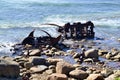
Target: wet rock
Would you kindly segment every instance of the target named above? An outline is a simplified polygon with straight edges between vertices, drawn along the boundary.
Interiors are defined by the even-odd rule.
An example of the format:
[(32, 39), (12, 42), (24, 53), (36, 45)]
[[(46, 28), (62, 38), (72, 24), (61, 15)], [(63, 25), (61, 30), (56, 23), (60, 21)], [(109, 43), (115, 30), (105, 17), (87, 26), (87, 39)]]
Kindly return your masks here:
[(47, 58), (48, 63), (52, 65), (56, 65), (58, 61), (59, 62), (64, 60), (62, 59), (57, 59), (51, 58)]
[(47, 80), (68, 80), (68, 77), (64, 74), (54, 73), (50, 75)]
[(84, 72), (86, 71), (80, 70), (74, 70), (70, 72), (69, 75), (74, 78), (84, 80), (82, 79), (86, 79), (88, 77), (88, 73)]
[(0, 62), (0, 76), (3, 77), (14, 78), (19, 77), (20, 71), (18, 63), (14, 62), (15, 61), (10, 61), (9, 59), (9, 61), (1, 59)]
[(31, 73), (41, 73), (47, 69), (48, 69), (48, 67), (44, 65), (40, 65), (32, 67), (29, 69), (33, 72)]
[(5, 56), (2, 58), (8, 61), (13, 61), (14, 59), (14, 58), (7, 56)]
[(38, 49), (34, 49), (30, 51), (29, 55), (32, 56), (40, 56), (41, 55), (41, 51)]
[(90, 49), (86, 51), (85, 52), (84, 54), (86, 58), (91, 58), (98, 59), (99, 55), (98, 54), (98, 50), (94, 49)]
[(75, 69), (72, 64), (66, 63), (68, 62), (60, 61), (62, 62), (58, 62), (56, 68), (56, 73), (64, 74), (68, 75), (70, 71), (74, 70)]
[(90, 74), (86, 80), (104, 80), (103, 76), (99, 74)]
[(34, 57), (29, 57), (29, 62), (33, 64), (34, 65), (47, 65), (46, 59), (45, 59), (41, 57), (33, 56)]

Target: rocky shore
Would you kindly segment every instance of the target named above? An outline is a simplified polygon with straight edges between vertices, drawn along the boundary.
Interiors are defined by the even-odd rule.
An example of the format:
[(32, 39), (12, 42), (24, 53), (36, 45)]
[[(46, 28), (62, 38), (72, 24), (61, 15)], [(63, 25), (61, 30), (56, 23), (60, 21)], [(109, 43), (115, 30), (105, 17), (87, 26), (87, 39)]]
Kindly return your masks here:
[[(85, 40), (77, 40), (79, 41), (71, 40), (66, 40), (62, 43), (67, 46), (68, 49), (62, 50), (59, 49), (54, 47), (48, 46), (50, 45), (44, 46), (40, 49), (30, 49), (29, 52), (29, 56), (26, 56), (25, 54), (28, 54), (28, 50), (24, 50), (24, 54), (24, 55), (12, 57), (6, 56), (0, 57), (0, 80), (115, 80), (115, 79), (120, 77), (120, 65), (119, 65), (120, 57), (120, 52), (118, 49), (112, 48), (108, 50), (103, 48), (99, 46), (100, 43), (92, 41), (93, 40), (87, 40), (83, 39)], [(113, 67), (107, 64), (112, 61), (117, 62), (119, 63), (119, 64), (116, 64), (113, 66), (117, 65), (117, 67)], [(104, 58), (106, 60), (101, 60), (100, 58)]]

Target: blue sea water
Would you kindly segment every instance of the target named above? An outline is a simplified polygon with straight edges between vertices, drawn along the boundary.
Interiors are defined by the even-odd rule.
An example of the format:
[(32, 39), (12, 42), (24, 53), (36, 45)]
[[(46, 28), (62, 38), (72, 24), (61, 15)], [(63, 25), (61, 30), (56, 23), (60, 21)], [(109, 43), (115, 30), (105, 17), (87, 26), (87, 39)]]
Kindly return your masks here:
[(47, 31), (53, 36), (57, 36), (58, 34), (54, 28), (50, 26), (45, 25), (41, 25), (41, 24), (46, 23), (55, 23), (60, 25), (64, 25), (67, 22), (72, 22), (70, 23), (77, 22), (83, 22), (83, 23), (90, 20), (95, 24), (95, 29), (96, 37), (105, 38), (106, 40), (102, 43), (106, 43), (112, 47), (120, 47), (120, 43), (114, 41), (120, 38), (120, 0), (0, 0), (0, 51), (1, 53), (5, 46), (5, 50), (7, 46), (9, 49), (10, 47), (10, 46), (21, 41), (35, 28), (36, 30), (35, 35), (38, 36), (47, 35), (40, 31), (40, 29), (43, 29)]

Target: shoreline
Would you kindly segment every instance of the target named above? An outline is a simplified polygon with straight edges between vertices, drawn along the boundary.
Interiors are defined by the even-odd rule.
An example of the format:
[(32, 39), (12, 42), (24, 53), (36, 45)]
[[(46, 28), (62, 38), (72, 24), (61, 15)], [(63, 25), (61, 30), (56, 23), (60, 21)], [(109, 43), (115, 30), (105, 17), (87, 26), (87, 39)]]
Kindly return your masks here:
[[(88, 40), (84, 39), (82, 40), (76, 41), (72, 40), (68, 40), (64, 41), (64, 44), (70, 47), (69, 48), (69, 49), (65, 51), (60, 50), (54, 47), (48, 46), (42, 48), (44, 51), (41, 52), (39, 49), (31, 49), (30, 55), (32, 55), (28, 57), (22, 56), (15, 56), (14, 58), (10, 57), (2, 57), (2, 59), (6, 61), (11, 60), (10, 65), (12, 61), (17, 63), (17, 67), (18, 65), (20, 69), (18, 70), (18, 71), (20, 75), (17, 76), (20, 76), (16, 78), (16, 80), (20, 80), (23, 78), (29, 78), (29, 80), (35, 80), (33, 79), (42, 80), (48, 80), (48, 78), (50, 78), (59, 73), (56, 69), (59, 66), (61, 66), (57, 63), (61, 62), (65, 62), (65, 64), (66, 64), (73, 65), (71, 66), (75, 68), (71, 71), (78, 70), (79, 74), (83, 74), (79, 72), (81, 72), (81, 70), (85, 72), (85, 75), (90, 75), (84, 78), (88, 78), (91, 74), (101, 74), (96, 76), (101, 76), (103, 79), (108, 80), (113, 80), (111, 76), (115, 75), (114, 76), (114, 78), (115, 78), (119, 71), (120, 67), (120, 65), (118, 64), (114, 64), (111, 66), (117, 65), (119, 65), (115, 67), (113, 71), (113, 68), (107, 65), (109, 64), (107, 62), (111, 63), (109, 61), (119, 61), (119, 57), (120, 51), (114, 48), (112, 49), (111, 50), (112, 53), (110, 55), (108, 50), (102, 49), (98, 47), (95, 47), (99, 45), (99, 41), (98, 43), (93, 40)], [(87, 57), (83, 59), (83, 61), (81, 64), (80, 54), (79, 56), (78, 52), (81, 52), (82, 49), (84, 49), (86, 50), (86, 54), (95, 54), (93, 55), (86, 55)], [(74, 75), (69, 73), (69, 76), (67, 73), (63, 73), (66, 75), (65, 79), (68, 80), (76, 79), (76, 77)], [(98, 60), (100, 59), (96, 58), (101, 56), (102, 58), (103, 56), (103, 60)], [(68, 63), (71, 59), (72, 62), (76, 62), (74, 64)], [(42, 67), (43, 69), (44, 70), (39, 70), (39, 67)], [(97, 56), (96, 53), (96, 49), (98, 49)], [(72, 44), (68, 44), (72, 42), (69, 41), (73, 41)], [(81, 68), (86, 68), (85, 70)], [(62, 72), (60, 72), (60, 74), (63, 74)], [(59, 57), (59, 56), (63, 56), (64, 57)], [(90, 51), (88, 50), (92, 50), (92, 52)], [(106, 59), (105, 61), (104, 59), (105, 57)], [(30, 75), (32, 76), (28, 76), (28, 74)], [(25, 52), (23, 53), (26, 53), (26, 49)], [(70, 68), (68, 67), (67, 67), (68, 69)], [(69, 58), (66, 57), (68, 56)], [(43, 57), (45, 58), (40, 58)], [(59, 77), (61, 76), (56, 76)], [(116, 63), (118, 62), (114, 62)], [(116, 72), (117, 70), (118, 72)], [(77, 73), (76, 75), (78, 75)], [(10, 80), (9, 78), (8, 80)], [(58, 57), (55, 57), (56, 56)], [(95, 58), (97, 59), (94, 59)], [(41, 62), (38, 62), (39, 61)], [(19, 71), (20, 70), (20, 73)], [(55, 75), (52, 75), (53, 74)], [(72, 77), (69, 77), (70, 76)]]

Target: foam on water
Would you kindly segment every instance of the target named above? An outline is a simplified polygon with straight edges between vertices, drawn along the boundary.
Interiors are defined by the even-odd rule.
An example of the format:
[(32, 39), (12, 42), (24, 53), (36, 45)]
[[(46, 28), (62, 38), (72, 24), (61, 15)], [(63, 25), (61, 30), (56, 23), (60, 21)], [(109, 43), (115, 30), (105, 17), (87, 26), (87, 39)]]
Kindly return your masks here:
[[(72, 22), (70, 23), (77, 22), (81, 22), (83, 23), (90, 20), (95, 24), (95, 29), (96, 37), (103, 37), (107, 39), (111, 39), (107, 42), (111, 41), (112, 42), (118, 38), (120, 38), (119, 33), (120, 35), (120, 9), (119, 4), (120, 6), (120, 0), (103, 0), (105, 1), (97, 0), (0, 0), (0, 24), (0, 44), (10, 48), (11, 45), (8, 45), (8, 44), (20, 42), (34, 29), (36, 29), (35, 36), (41, 36), (46, 35), (46, 34), (40, 31), (40, 29), (45, 30), (50, 33), (53, 37), (55, 37), (59, 35), (56, 30), (57, 27), (53, 26), (43, 25), (40, 24), (49, 23), (54, 23), (62, 26), (67, 22)], [(114, 43), (114, 45), (118, 45), (118, 43)], [(0, 49), (4, 49), (2, 46)]]

